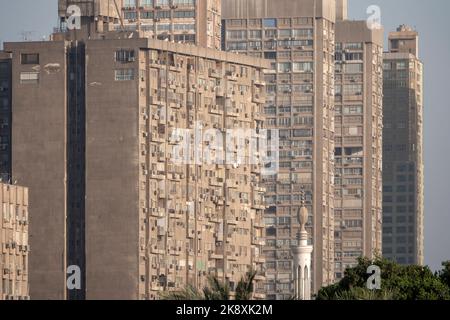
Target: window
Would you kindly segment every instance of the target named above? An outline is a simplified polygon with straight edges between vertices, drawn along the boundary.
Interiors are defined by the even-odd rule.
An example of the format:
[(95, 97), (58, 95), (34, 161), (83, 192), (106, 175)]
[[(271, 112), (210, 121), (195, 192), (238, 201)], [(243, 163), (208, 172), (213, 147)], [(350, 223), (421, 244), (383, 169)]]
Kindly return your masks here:
[(275, 38), (276, 36), (276, 30), (268, 29), (270, 30), (265, 30), (265, 37), (268, 38)]
[(313, 89), (313, 88), (312, 84), (305, 84), (303, 85), (294, 85), (293, 88), (293, 92), (308, 93), (312, 93)]
[(140, 13), (140, 17), (143, 19), (153, 19), (154, 17), (154, 13), (152, 11), (148, 11), (146, 12), (142, 12)]
[(21, 72), (20, 75), (20, 83), (23, 84), (37, 84), (39, 81), (39, 73), (37, 72)]
[(123, 81), (134, 80), (134, 69), (117, 69), (119, 70), (115, 70), (115, 80), (118, 81)]
[(351, 85), (344, 85), (344, 95), (362, 95), (362, 89), (363, 91), (362, 85), (353, 84)]
[(363, 48), (363, 44), (361, 43), (345, 43), (344, 45), (344, 49), (353, 50), (362, 50)]
[(249, 38), (254, 39), (261, 39), (262, 37), (262, 31), (260, 30), (250, 30), (249, 33)]
[(347, 73), (362, 73), (363, 71), (363, 64), (361, 63), (352, 63), (350, 64), (345, 64), (344, 67), (344, 72)]
[(293, 72), (313, 72), (313, 62), (294, 62), (293, 65)]
[(195, 11), (174, 11), (173, 16), (174, 14), (174, 18), (195, 18)]
[(127, 8), (133, 7), (132, 8), (136, 7), (136, 0), (124, 0), (123, 6)]
[(171, 18), (171, 12), (169, 11), (157, 11), (156, 13), (156, 17), (162, 19), (167, 19)]
[(313, 29), (296, 29), (292, 30), (292, 36), (295, 37), (301, 37), (308, 38), (313, 37)]
[(196, 36), (192, 34), (182, 34), (178, 35), (174, 35), (174, 41), (177, 42), (191, 43), (195, 43)]
[(169, 24), (158, 24), (157, 27), (157, 31), (162, 32), (170, 32), (171, 28), (171, 25)]
[(261, 19), (249, 19), (248, 22), (248, 26), (251, 27), (261, 27)]
[(137, 15), (135, 11), (125, 11), (124, 14), (124, 19), (129, 20), (135, 20), (137, 17)]
[(239, 27), (245, 27), (246, 25), (246, 20), (242, 19), (231, 19), (227, 21), (227, 25), (228, 23), (230, 26)]
[(174, 30), (177, 31), (195, 31), (195, 24), (174, 24)]
[(285, 63), (278, 63), (278, 72), (290, 72), (291, 70), (291, 63), (287, 62), (283, 62)]
[(291, 30), (289, 29), (282, 29), (277, 33), (279, 33), (279, 37), (283, 37), (287, 38), (291, 37)]
[(349, 52), (345, 53), (345, 60), (348, 61), (352, 61), (356, 60), (361, 61), (363, 60), (363, 53), (360, 53)]
[(344, 106), (344, 114), (361, 114), (363, 111), (363, 106)]
[(276, 59), (277, 57), (277, 53), (275, 52), (265, 52), (264, 54), (264, 58), (267, 59)]
[(246, 50), (247, 48), (247, 42), (228, 42), (227, 45), (228, 50)]
[(169, 6), (169, 0), (156, 0), (156, 6)]
[(277, 26), (276, 19), (263, 19), (263, 23), (264, 27), (269, 28), (276, 28)]
[(145, 7), (152, 7), (153, 5), (153, 0), (140, 0), (140, 6)]
[(247, 37), (247, 31), (243, 30), (230, 30), (226, 32), (227, 39), (235, 40), (239, 40), (246, 39)]
[(195, 4), (195, 0), (173, 0), (173, 5), (182, 6), (194, 6)]
[(21, 57), (21, 64), (39, 64), (39, 54), (22, 54)]
[(406, 70), (407, 68), (407, 63), (404, 61), (400, 62), (397, 62), (397, 67), (396, 65), (397, 70)]
[(135, 51), (133, 50), (119, 50), (115, 52), (115, 60), (118, 62), (134, 62), (135, 60)]
[(297, 130), (293, 130), (293, 136), (296, 137), (311, 137), (312, 135), (312, 130), (310, 129), (295, 129)]

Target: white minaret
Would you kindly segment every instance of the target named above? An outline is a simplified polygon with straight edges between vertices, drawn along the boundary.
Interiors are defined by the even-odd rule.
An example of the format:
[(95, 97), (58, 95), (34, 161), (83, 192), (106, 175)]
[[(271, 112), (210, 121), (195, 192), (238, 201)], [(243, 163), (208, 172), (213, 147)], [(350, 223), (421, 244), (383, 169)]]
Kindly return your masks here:
[(294, 273), (295, 297), (299, 300), (311, 300), (311, 255), (313, 250), (313, 246), (307, 244), (308, 234), (305, 228), (305, 226), (308, 220), (308, 211), (302, 200), (302, 206), (299, 211), (298, 218), (301, 227), (298, 241), (298, 245), (293, 247), (292, 249), (294, 261)]

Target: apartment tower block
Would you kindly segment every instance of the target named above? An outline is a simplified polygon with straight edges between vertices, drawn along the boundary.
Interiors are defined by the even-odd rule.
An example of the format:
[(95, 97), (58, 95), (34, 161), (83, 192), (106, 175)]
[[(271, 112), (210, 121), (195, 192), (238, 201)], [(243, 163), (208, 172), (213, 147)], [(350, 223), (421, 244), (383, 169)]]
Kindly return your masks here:
[(336, 128), (335, 141), (335, 200), (334, 204), (335, 220), (335, 275), (337, 280), (342, 278), (346, 269), (357, 265), (357, 258), (361, 256), (372, 258), (382, 250), (382, 128), (383, 114), (382, 105), (383, 73), (382, 69), (383, 41), (383, 29), (368, 29), (366, 21), (339, 20), (336, 24), (335, 85), (335, 124)]
[(0, 270), (1, 274), (0, 289), (0, 300), (29, 300), (29, 280), (28, 257), (30, 249), (28, 242), (28, 227), (29, 223), (28, 208), (28, 189), (20, 186), (0, 183)]
[[(301, 1), (279, 0), (225, 0), (222, 7), (223, 21), (223, 49), (270, 60), (273, 67), (265, 75), (267, 94), (264, 112), (267, 128), (279, 128), (280, 144), (280, 166), (278, 174), (265, 177), (266, 197), (268, 208), (265, 212), (266, 236), (265, 248), (267, 276), (266, 288), (269, 299), (286, 299), (294, 295), (291, 246), (296, 245), (300, 227), (295, 217), (300, 209), (302, 189), (306, 196), (306, 203), (310, 216), (306, 227), (314, 245), (312, 273), (313, 290), (317, 291), (323, 285), (331, 284), (334, 280), (334, 193), (332, 184), (334, 176), (334, 64), (336, 5), (335, 0), (307, 0)], [(342, 6), (341, 15), (346, 15)]]
[(69, 31), (66, 35), (80, 34), (80, 30), (69, 30), (73, 22), (70, 17), (74, 12), (70, 6), (75, 5), (80, 8), (83, 22), (82, 34), (89, 37), (102, 37), (107, 31), (139, 31), (141, 36), (147, 38), (194, 44), (199, 46), (220, 49), (221, 43), (221, 0), (91, 0), (87, 1), (73, 0), (58, 0), (60, 23), (59, 27), (61, 31)]
[[(265, 189), (261, 187), (262, 155), (257, 162), (251, 160), (254, 145), (263, 145), (266, 140), (262, 112), (265, 101), (263, 70), (271, 66), (265, 61), (208, 48), (143, 38), (142, 33), (131, 31), (103, 31), (97, 35), (87, 36), (97, 19), (83, 16), (81, 29), (54, 34), (53, 41), (12, 43), (5, 43), (5, 55), (10, 56), (13, 117), (12, 172), (15, 178), (30, 187), (34, 223), (31, 227), (30, 284), (31, 296), (36, 299), (157, 299), (162, 290), (176, 290), (190, 284), (202, 289), (209, 275), (215, 275), (229, 284), (232, 292), (243, 275), (251, 269), (256, 269), (255, 298), (264, 299), (263, 213), (265, 206), (263, 199)], [(71, 290), (66, 287), (67, 270), (74, 265), (81, 271), (81, 290)], [(231, 154), (231, 162), (219, 163), (198, 161), (197, 153), (219, 159), (224, 153)], [(251, 136), (228, 138), (234, 129), (246, 129), (255, 133)], [(215, 144), (214, 139), (224, 143)]]
[(419, 58), (418, 33), (408, 26), (401, 25), (396, 31), (389, 34), (389, 51), (384, 54), (384, 127), (383, 196), (383, 255), (401, 264), (417, 264), (422, 265), (424, 261), (424, 178), (423, 137), (424, 106), (423, 101), (423, 82), (424, 74), (423, 65)]

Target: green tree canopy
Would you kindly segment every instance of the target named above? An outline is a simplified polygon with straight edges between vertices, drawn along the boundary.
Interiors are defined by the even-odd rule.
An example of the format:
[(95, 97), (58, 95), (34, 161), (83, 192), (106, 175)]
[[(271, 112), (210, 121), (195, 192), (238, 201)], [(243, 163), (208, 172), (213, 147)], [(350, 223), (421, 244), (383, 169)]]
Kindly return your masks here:
[[(326, 287), (322, 288), (317, 295), (317, 300), (344, 300), (348, 299), (373, 300), (450, 300), (450, 286), (448, 281), (450, 277), (450, 262), (444, 264), (445, 270), (439, 273), (434, 273), (427, 267), (414, 265), (408, 266), (403, 266), (389, 260), (378, 257), (373, 260), (365, 258), (359, 258), (357, 266), (346, 270), (344, 277), (339, 283)], [(376, 265), (380, 267), (381, 271), (381, 290), (372, 291), (367, 288), (367, 280), (369, 276), (366, 271), (370, 265)]]

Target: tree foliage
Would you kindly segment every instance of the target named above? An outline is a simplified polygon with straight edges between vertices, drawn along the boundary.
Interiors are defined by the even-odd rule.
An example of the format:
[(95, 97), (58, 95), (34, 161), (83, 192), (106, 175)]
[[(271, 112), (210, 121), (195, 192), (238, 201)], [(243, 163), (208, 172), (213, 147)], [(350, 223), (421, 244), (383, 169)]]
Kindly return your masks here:
[[(378, 257), (373, 260), (365, 258), (359, 258), (357, 266), (346, 270), (344, 277), (339, 283), (326, 287), (322, 288), (317, 295), (317, 300), (422, 300), (450, 300), (450, 286), (448, 281), (450, 277), (450, 263), (444, 263), (445, 270), (439, 273), (434, 273), (427, 267), (414, 265), (408, 266), (403, 266), (389, 260)], [(371, 291), (366, 286), (368, 277), (367, 270), (370, 265), (376, 265), (380, 267), (381, 271), (381, 290)]]
[[(189, 285), (178, 291), (170, 291), (160, 293), (160, 298), (164, 300), (214, 300), (225, 301), (230, 299), (231, 294), (228, 284), (221, 281), (216, 277), (212, 276), (208, 278), (208, 285), (201, 290), (198, 289), (193, 286)], [(239, 282), (236, 288), (235, 300), (251, 300), (252, 298), (254, 289), (253, 282), (257, 273), (254, 271), (249, 271)]]

